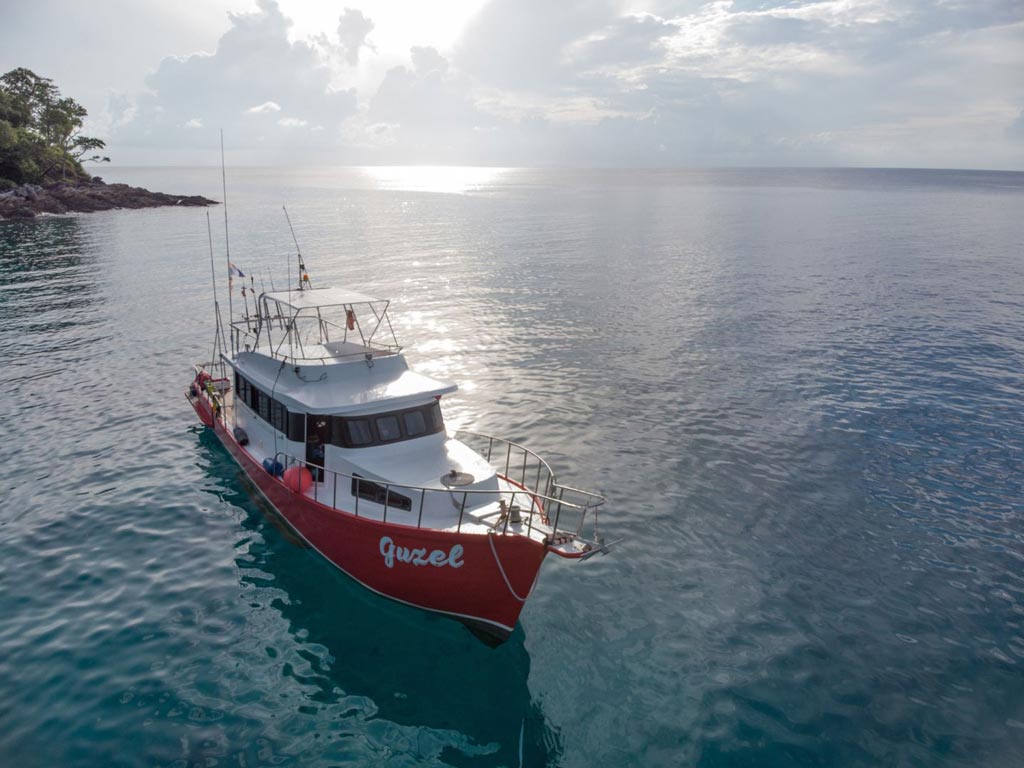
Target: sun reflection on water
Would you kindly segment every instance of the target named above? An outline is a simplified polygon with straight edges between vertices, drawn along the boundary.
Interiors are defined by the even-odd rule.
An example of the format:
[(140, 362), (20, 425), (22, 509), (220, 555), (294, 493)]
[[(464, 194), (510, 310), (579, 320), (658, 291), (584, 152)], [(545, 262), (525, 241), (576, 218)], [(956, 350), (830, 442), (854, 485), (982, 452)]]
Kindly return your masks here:
[(497, 183), (511, 170), (507, 168), (460, 166), (372, 166), (360, 168), (380, 189), (395, 191), (415, 191), (436, 193), (461, 194), (477, 191)]

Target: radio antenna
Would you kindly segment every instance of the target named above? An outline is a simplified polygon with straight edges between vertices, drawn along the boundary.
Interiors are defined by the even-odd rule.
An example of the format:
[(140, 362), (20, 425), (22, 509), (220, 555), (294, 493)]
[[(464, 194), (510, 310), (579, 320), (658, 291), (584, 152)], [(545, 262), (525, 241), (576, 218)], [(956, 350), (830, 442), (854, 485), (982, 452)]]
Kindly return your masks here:
[[(212, 281), (216, 322), (216, 326), (214, 348), (214, 356), (216, 356), (217, 346), (219, 340), (221, 352), (227, 352), (224, 336), (224, 331), (221, 319), (219, 304), (217, 297), (213, 247), (212, 240), (212, 231), (209, 212), (206, 212), (211, 268), (211, 277)], [(217, 358), (214, 362), (221, 362)]]
[(296, 249), (298, 262), (299, 274), (299, 285), (298, 290), (302, 291), (306, 288), (312, 288), (312, 287), (297, 240), (289, 215), (285, 206), (281, 206), (284, 212), (287, 220)]
[(230, 277), (230, 272), (231, 268), (228, 229), (228, 203), (226, 191), (226, 176), (224, 154), (224, 146), (223, 129), (220, 129), (220, 135), (222, 170), (222, 185), (224, 213), (225, 237), (226, 258), (229, 276), (229, 326), (233, 321), (233, 312), (232, 289)]

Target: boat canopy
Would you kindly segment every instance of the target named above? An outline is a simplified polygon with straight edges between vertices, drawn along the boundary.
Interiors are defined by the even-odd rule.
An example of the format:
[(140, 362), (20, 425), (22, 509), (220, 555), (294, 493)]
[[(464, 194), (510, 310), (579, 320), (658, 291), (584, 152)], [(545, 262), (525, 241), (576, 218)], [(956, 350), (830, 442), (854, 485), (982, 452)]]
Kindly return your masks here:
[(374, 297), (352, 290), (340, 288), (319, 288), (299, 290), (268, 292), (262, 295), (267, 299), (294, 310), (314, 309), (359, 304), (371, 304), (389, 301)]
[(401, 350), (388, 317), (389, 300), (377, 298), (357, 291), (341, 288), (306, 288), (302, 290), (264, 292), (258, 296), (252, 314), (246, 301), (244, 317), (231, 323), (232, 353), (236, 355), (244, 351), (258, 351), (271, 357), (297, 363), (312, 361), (341, 361), (345, 359), (372, 359), (382, 356), (398, 354)]

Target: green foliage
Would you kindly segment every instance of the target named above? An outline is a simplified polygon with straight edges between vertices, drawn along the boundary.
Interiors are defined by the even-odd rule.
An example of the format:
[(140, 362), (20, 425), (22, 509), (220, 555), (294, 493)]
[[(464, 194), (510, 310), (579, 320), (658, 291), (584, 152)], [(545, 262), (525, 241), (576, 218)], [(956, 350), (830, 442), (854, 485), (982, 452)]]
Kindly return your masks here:
[(73, 99), (61, 96), (59, 90), (50, 79), (41, 77), (26, 68), (16, 68), (0, 77), (0, 187), (6, 181), (16, 184), (41, 183), (62, 178), (87, 176), (82, 167), (84, 161), (105, 162), (110, 158), (87, 154), (106, 146), (102, 140), (81, 135), (81, 130), (87, 111)]

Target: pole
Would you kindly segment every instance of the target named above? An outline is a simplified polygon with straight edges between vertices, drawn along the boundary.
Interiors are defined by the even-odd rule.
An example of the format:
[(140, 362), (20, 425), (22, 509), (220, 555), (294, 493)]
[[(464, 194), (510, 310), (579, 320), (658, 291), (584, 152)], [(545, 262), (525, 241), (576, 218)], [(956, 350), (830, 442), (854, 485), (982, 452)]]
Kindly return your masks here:
[(208, 229), (208, 234), (210, 254), (211, 270), (211, 276), (213, 287), (213, 293), (215, 305), (215, 314), (217, 327), (220, 333), (221, 349), (226, 351), (223, 326), (221, 322), (219, 307), (219, 303), (217, 297), (213, 249), (212, 242), (212, 229), (208, 210), (206, 214)]
[(229, 324), (233, 323), (233, 305), (231, 292), (230, 263), (230, 256), (228, 226), (228, 203), (226, 191), (226, 176), (224, 154), (224, 148), (223, 129), (220, 129), (220, 136), (222, 167), (222, 192), (224, 211), (225, 235), (226, 261), (227, 260), (229, 279)]
[(289, 215), (285, 206), (282, 206), (293, 238), (297, 253), (299, 273), (299, 291), (304, 290), (304, 285), (310, 288), (312, 287), (307, 274), (303, 259)]

